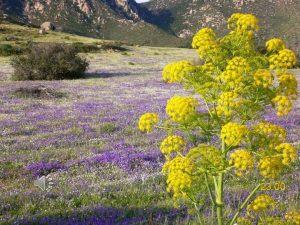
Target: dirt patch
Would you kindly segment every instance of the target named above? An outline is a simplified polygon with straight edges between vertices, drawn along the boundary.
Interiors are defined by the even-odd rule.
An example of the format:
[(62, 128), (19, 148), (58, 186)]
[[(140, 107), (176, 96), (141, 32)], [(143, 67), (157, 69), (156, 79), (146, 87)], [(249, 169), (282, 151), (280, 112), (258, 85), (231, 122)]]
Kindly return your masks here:
[(62, 92), (59, 92), (51, 88), (47, 87), (43, 85), (35, 85), (37, 86), (21, 87), (19, 88), (12, 92), (14, 93), (11, 93), (15, 96), (22, 98), (62, 98), (67, 97), (67, 94)]

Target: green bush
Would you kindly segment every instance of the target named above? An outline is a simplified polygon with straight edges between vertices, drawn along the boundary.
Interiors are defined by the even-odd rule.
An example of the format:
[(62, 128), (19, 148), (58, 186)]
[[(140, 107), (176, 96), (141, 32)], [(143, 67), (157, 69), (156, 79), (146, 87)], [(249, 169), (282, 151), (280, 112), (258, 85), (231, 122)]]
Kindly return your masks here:
[(9, 44), (0, 44), (0, 56), (9, 56), (19, 54), (23, 51), (21, 49), (13, 46)]
[(95, 44), (85, 44), (81, 42), (76, 42), (71, 45), (77, 50), (75, 51), (83, 53), (95, 52), (99, 51), (99, 47)]
[(32, 47), (26, 54), (12, 58), (11, 63), (15, 71), (12, 77), (13, 80), (50, 80), (73, 79), (82, 78), (84, 75), (84, 73), (88, 66), (88, 62), (86, 60), (79, 57), (75, 48), (71, 46), (64, 44), (55, 44), (45, 43), (43, 44), (37, 44), (32, 46)]

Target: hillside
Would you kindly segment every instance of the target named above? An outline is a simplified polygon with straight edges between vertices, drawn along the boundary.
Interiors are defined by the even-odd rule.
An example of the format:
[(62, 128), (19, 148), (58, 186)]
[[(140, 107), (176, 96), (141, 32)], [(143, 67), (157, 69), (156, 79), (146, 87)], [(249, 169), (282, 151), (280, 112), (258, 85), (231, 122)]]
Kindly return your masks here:
[(207, 26), (215, 28), (220, 35), (226, 32), (226, 20), (233, 12), (244, 12), (256, 14), (261, 22), (261, 30), (258, 35), (261, 46), (269, 37), (282, 37), (299, 55), (300, 49), (300, 26), (298, 25), (300, 21), (300, 0), (216, 0), (153, 0), (147, 3), (138, 4), (133, 0), (15, 0), (2, 0), (0, 3), (0, 15), (4, 13), (8, 15), (10, 19), (21, 22), (38, 26), (45, 21), (50, 21), (54, 23), (58, 29), (67, 32), (93, 37), (115, 40), (120, 40), (135, 44), (157, 46), (188, 46), (194, 33), (201, 28)]
[(233, 12), (245, 12), (254, 14), (261, 20), (261, 30), (259, 34), (260, 42), (264, 41), (272, 36), (281, 37), (287, 41), (291, 47), (295, 49), (299, 54), (300, 44), (299, 40), (300, 34), (300, 28), (299, 24), (300, 18), (300, 0), (267, 0), (263, 1), (259, 0), (191, 0), (166, 0), (162, 1), (158, 0), (153, 0), (149, 2), (141, 5), (153, 13), (157, 17), (152, 17), (154, 23), (164, 29), (174, 33), (179, 37), (184, 38), (191, 38), (196, 31), (202, 27), (208, 26), (214, 28), (220, 33), (224, 33), (226, 30), (226, 20)]
[(7, 14), (10, 19), (28, 24), (39, 25), (46, 21), (52, 21), (58, 30), (93, 37), (125, 41), (132, 43), (146, 45), (182, 45), (181, 40), (159, 28), (155, 25), (146, 22), (142, 19), (146, 16), (147, 9), (142, 11), (138, 4), (133, 0), (115, 0), (111, 1), (105, 0), (75, 0), (71, 1), (65, 0), (12, 0), (5, 0), (0, 2), (0, 12)]

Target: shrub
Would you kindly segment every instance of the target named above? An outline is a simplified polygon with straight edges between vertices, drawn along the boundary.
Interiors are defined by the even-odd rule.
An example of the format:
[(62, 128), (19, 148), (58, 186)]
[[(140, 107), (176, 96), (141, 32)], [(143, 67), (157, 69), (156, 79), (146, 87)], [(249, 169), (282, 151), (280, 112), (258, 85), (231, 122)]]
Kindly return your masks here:
[(75, 51), (83, 53), (95, 52), (99, 51), (99, 47), (95, 44), (85, 44), (81, 42), (76, 42), (71, 45), (77, 50)]
[(11, 61), (11, 64), (15, 70), (15, 71), (12, 77), (13, 80), (50, 80), (73, 79), (82, 78), (84, 75), (84, 73), (88, 66), (88, 62), (86, 60), (79, 57), (74, 47), (63, 44), (39, 44), (33, 45), (31, 49), (24, 55), (14, 57)]
[(9, 56), (19, 54), (23, 51), (19, 48), (11, 46), (13, 45), (7, 44), (0, 44), (0, 56)]
[[(288, 142), (286, 130), (280, 125), (271, 123), (266, 119), (265, 114), (272, 112), (274, 116), (285, 117), (292, 111), (293, 103), (297, 98), (297, 81), (295, 75), (288, 70), (296, 65), (297, 59), (295, 53), (286, 47), (285, 43), (280, 39), (274, 38), (266, 42), (266, 54), (262, 54), (254, 45), (254, 33), (259, 30), (257, 18), (250, 14), (235, 13), (228, 19), (229, 34), (219, 39), (211, 28), (202, 28), (193, 39), (192, 46), (198, 53), (204, 64), (199, 66), (185, 61), (181, 61), (167, 65), (163, 72), (163, 78), (166, 83), (180, 83), (197, 95), (185, 96), (175, 96), (168, 100), (166, 107), (167, 120), (157, 126), (159, 119), (157, 113), (149, 112), (141, 116), (139, 122), (139, 130), (149, 133), (155, 128), (164, 129), (169, 135), (161, 142), (160, 149), (165, 156), (166, 161), (163, 167), (163, 172), (167, 178), (167, 190), (173, 194), (173, 198), (176, 205), (185, 204), (189, 207), (195, 207), (190, 211), (196, 213), (200, 224), (209, 224), (202, 220), (202, 214), (211, 208), (211, 224), (225, 225), (244, 224), (299, 224), (300, 212), (292, 211), (281, 217), (269, 217), (277, 203), (274, 198), (262, 192), (273, 188), (264, 188), (264, 183), (275, 183), (273, 191), (277, 189), (278, 180), (295, 168), (297, 164), (298, 152), (294, 146)], [(228, 215), (224, 214), (230, 211), (228, 200), (230, 196), (226, 190), (230, 186), (229, 181), (241, 182), (246, 178), (252, 189), (246, 198), (241, 199), (236, 210)], [(210, 205), (204, 202), (205, 197), (210, 199)], [(203, 110), (197, 110), (201, 103)], [(206, 187), (206, 197), (202, 192)]]

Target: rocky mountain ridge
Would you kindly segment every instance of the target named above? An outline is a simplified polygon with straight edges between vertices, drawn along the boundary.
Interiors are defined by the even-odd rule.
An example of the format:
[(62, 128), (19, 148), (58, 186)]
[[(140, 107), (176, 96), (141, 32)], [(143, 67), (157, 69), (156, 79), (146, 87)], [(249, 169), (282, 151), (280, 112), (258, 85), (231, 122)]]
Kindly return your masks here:
[[(300, 1), (298, 0), (235, 0), (166, 0), (162, 1), (158, 0), (153, 0), (142, 5), (154, 14), (160, 19), (156, 20), (156, 25), (172, 32), (177, 36), (181, 38), (190, 39), (201, 27), (212, 27), (220, 34), (227, 32), (226, 20), (231, 14), (236, 12), (251, 13), (257, 16), (260, 20), (261, 30), (258, 35), (261, 44), (267, 39), (273, 37), (281, 37), (288, 42), (290, 46), (299, 52), (300, 48)], [(169, 22), (166, 23), (162, 18), (168, 18)]]
[(148, 23), (143, 19), (148, 17), (148, 9), (143, 9), (133, 0), (2, 0), (0, 4), (0, 13), (8, 14), (11, 19), (28, 24), (39, 25), (46, 21), (50, 21), (60, 30), (67, 32), (83, 35), (108, 39), (121, 40), (130, 43), (149, 45), (158, 45), (158, 39), (162, 45), (180, 45), (181, 40), (156, 26), (155, 24)]
[(258, 36), (261, 45), (267, 39), (271, 37), (281, 37), (289, 43), (289, 45), (299, 53), (300, 47), (300, 0), (294, 0), (187, 0), (151, 0), (150, 2), (139, 4), (132, 0), (0, 0), (0, 12), (5, 13), (15, 20), (38, 25), (45, 21), (51, 21), (59, 28), (67, 32), (108, 39), (121, 40), (137, 44), (167, 46), (187, 46), (193, 36), (200, 28), (208, 26), (214, 28), (220, 34), (227, 32), (226, 24), (226, 20), (233, 12), (244, 12), (256, 14), (261, 22), (261, 30)]

